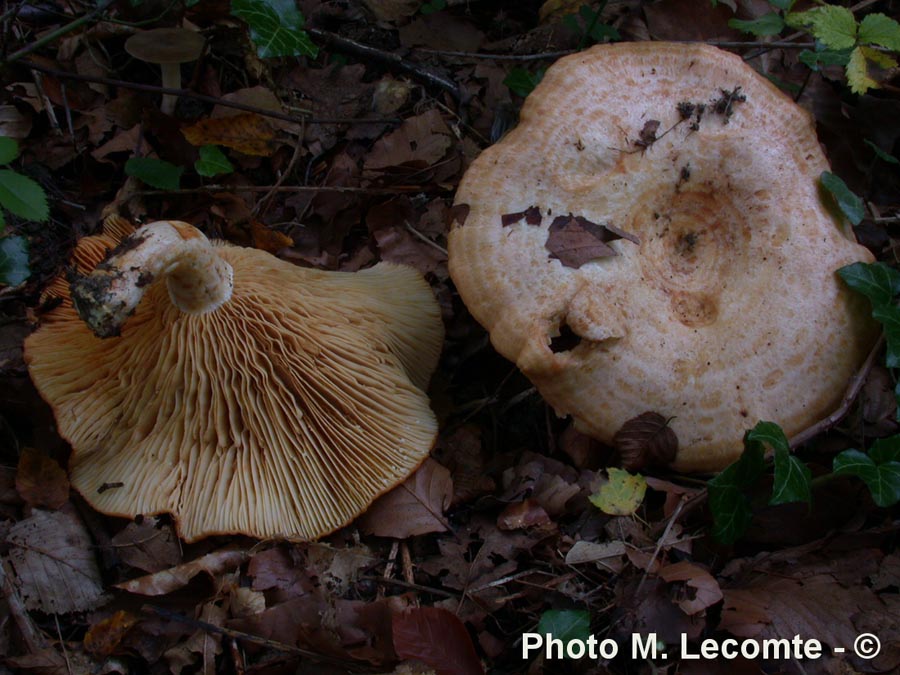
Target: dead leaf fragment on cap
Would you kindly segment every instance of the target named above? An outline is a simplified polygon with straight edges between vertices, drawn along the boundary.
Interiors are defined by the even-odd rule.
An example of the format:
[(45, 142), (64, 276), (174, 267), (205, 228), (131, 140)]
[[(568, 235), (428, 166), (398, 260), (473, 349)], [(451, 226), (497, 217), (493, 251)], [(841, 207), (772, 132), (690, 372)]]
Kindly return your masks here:
[(640, 243), (637, 239), (614, 227), (594, 223), (581, 216), (557, 216), (551, 224), (545, 246), (550, 252), (550, 258), (559, 260), (564, 266), (577, 269), (583, 265), (601, 258), (619, 255), (606, 243), (619, 239), (626, 238), (635, 243)]

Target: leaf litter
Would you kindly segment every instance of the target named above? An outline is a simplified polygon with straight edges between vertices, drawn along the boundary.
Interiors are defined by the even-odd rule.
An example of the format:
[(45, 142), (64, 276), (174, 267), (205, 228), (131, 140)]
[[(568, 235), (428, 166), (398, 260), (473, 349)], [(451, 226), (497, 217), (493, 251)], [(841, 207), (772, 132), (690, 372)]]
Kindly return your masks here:
[[(810, 508), (766, 507), (753, 487), (742, 487), (753, 526), (743, 540), (726, 547), (710, 538), (711, 519), (704, 486), (661, 469), (678, 445), (665, 420), (651, 411), (626, 423), (608, 448), (548, 412), (528, 383), (490, 350), (486, 335), (464, 310), (448, 280), (446, 248), (450, 227), (464, 227), (469, 209), (452, 195), (467, 163), (513, 125), (520, 101), (503, 83), (515, 65), (529, 67), (529, 78), (553, 59), (521, 62), (447, 54), (474, 50), (510, 56), (579, 48), (582, 38), (563, 17), (584, 14), (580, 3), (547, 2), (537, 14), (510, 6), (368, 0), (365, 11), (338, 3), (300, 3), (310, 28), (335, 34), (344, 42), (316, 41), (318, 58), (262, 60), (220, 2), (177, 9), (208, 38), (209, 52), (184, 86), (219, 103), (181, 96), (174, 118), (160, 114), (155, 94), (13, 68), (0, 111), (0, 134), (20, 140), (22, 163), (51, 195), (52, 219), (42, 229), (15, 219), (6, 228), (29, 237), (36, 274), (18, 296), (0, 289), (4, 334), (0, 365), (0, 537), (9, 620), (0, 624), (0, 651), (6, 666), (20, 672), (320, 673), (371, 668), (373, 672), (648, 672), (647, 665), (620, 658), (604, 664), (524, 662), (519, 653), (521, 635), (565, 612), (589, 612), (591, 632), (628, 644), (632, 633), (655, 633), (668, 644), (705, 637), (813, 637), (846, 648), (860, 631), (878, 633), (885, 647), (874, 661), (831, 655), (819, 664), (767, 664), (791, 672), (890, 672), (900, 667), (896, 521), (844, 478), (821, 489)], [(449, 339), (431, 394), (443, 426), (431, 460), (356, 523), (319, 542), (257, 542), (221, 537), (190, 545), (179, 542), (165, 514), (128, 522), (90, 512), (65, 481), (65, 449), (26, 378), (20, 343), (40, 311), (39, 291), (64, 264), (75, 239), (93, 232), (104, 210), (136, 219), (167, 217), (187, 220), (231, 241), (264, 249), (300, 265), (351, 271), (385, 260), (411, 265), (424, 273), (441, 301)], [(886, 156), (897, 156), (896, 98), (889, 89), (854, 101), (842, 95), (829, 69), (808, 75), (794, 51), (774, 48), (753, 62), (774, 80), (800, 87), (799, 103), (815, 114), (833, 169), (884, 218), (896, 218), (900, 173), (863, 142), (870, 138)], [(628, 39), (737, 40), (728, 18), (757, 18), (753, 3), (709, 5), (673, 0), (644, 4), (629, 0), (600, 9), (596, 19)], [(139, 7), (115, 5), (112, 17), (30, 55), (35, 67), (152, 85), (151, 72), (119, 57), (128, 22), (152, 21)], [(602, 261), (636, 241), (628, 232), (578, 213), (553, 217), (539, 203), (527, 201), (500, 223), (507, 228), (547, 227), (547, 257), (573, 269)], [(831, 454), (897, 432), (893, 375), (875, 367), (866, 382), (858, 409), (805, 455), (817, 476), (827, 471)], [(698, 126), (713, 114), (724, 124), (741, 110), (743, 93), (725, 86), (714, 100), (673, 102), (685, 123)], [(179, 192), (158, 192), (123, 173), (131, 157), (158, 158), (182, 170)], [(859, 230), (877, 253), (892, 249), (895, 230), (865, 220)], [(208, 176), (194, 169), (204, 147), (216, 146), (232, 170)], [(655, 672), (720, 672), (721, 663), (679, 663), (676, 655)], [(649, 116), (633, 144), (650, 147), (664, 132)], [(11, 50), (28, 45), (26, 3)], [(430, 83), (436, 75), (454, 81), (460, 99)], [(736, 661), (729, 673), (762, 673), (754, 662)], [(73, 14), (46, 19), (51, 29), (77, 17)], [(359, 57), (359, 45), (373, 47), (379, 59)], [(605, 487), (604, 510), (590, 503)], [(616, 467), (655, 475), (626, 477)]]

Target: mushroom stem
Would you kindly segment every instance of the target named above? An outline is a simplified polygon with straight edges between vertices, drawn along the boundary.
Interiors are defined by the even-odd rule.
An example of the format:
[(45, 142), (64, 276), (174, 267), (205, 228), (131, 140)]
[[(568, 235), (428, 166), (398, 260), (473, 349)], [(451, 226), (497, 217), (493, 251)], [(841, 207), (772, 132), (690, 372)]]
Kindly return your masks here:
[(188, 314), (200, 314), (213, 311), (230, 299), (233, 287), (233, 268), (215, 252), (208, 239), (192, 225), (178, 221), (159, 221), (147, 225), (125, 239), (89, 276), (78, 276), (71, 280), (71, 296), (78, 314), (98, 337), (111, 337), (119, 334), (122, 324), (134, 312), (147, 288), (161, 275), (165, 277), (171, 301), (180, 310)]
[[(163, 88), (170, 88), (177, 89), (181, 88), (181, 72), (179, 63), (161, 63), (161, 83)], [(163, 94), (160, 109), (162, 113), (170, 116), (174, 114), (175, 106), (177, 100), (177, 96), (173, 94)]]

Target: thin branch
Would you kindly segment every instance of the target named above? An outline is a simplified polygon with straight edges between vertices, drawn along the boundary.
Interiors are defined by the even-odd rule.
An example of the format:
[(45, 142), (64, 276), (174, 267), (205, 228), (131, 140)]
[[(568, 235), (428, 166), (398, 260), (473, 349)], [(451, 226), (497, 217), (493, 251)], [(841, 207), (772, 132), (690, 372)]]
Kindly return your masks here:
[(365, 60), (372, 60), (395, 68), (410, 75), (428, 85), (439, 87), (449, 93), (457, 100), (461, 99), (460, 87), (453, 81), (424, 67), (404, 59), (397, 54), (379, 49), (320, 29), (307, 27), (307, 32), (313, 37), (341, 50), (351, 53)]
[(404, 221), (404, 224), (407, 230), (414, 236), (423, 242), (439, 251), (446, 256), (449, 256), (448, 250), (430, 239), (413, 227), (408, 221)]
[(342, 186), (232, 186), (216, 184), (193, 188), (186, 188), (170, 190), (147, 190), (134, 192), (133, 196), (148, 196), (185, 195), (221, 192), (238, 192), (265, 193), (269, 192), (308, 193), (336, 193), (382, 195), (395, 195), (399, 193), (425, 192), (419, 187), (373, 188)]
[(669, 519), (666, 527), (662, 534), (658, 540), (653, 554), (647, 564), (642, 577), (634, 593), (637, 597), (647, 578), (653, 564), (656, 560), (672, 528), (679, 517), (687, 501), (683, 494), (676, 508), (672, 515)]
[(565, 50), (533, 54), (521, 54), (523, 55), (470, 52), (461, 51), (439, 50), (424, 48), (413, 48), (413, 52), (444, 57), (450, 57), (477, 60), (486, 59), (502, 61), (525, 61), (548, 60), (555, 59), (572, 54), (577, 52), (577, 50)]
[(230, 101), (215, 97), (197, 93), (189, 90), (134, 83), (122, 80), (91, 76), (51, 68), (29, 61), (22, 61), (21, 66), (59, 78), (86, 82), (152, 93), (167, 94), (188, 98), (215, 105), (219, 105), (297, 124), (359, 124), (382, 123), (398, 123), (402, 120), (394, 118), (302, 118), (234, 101)]
[(65, 35), (77, 29), (83, 25), (91, 21), (105, 11), (116, 0), (103, 0), (94, 10), (43, 36), (34, 42), (18, 50), (5, 59), (5, 63), (12, 63)]
[(823, 419), (802, 431), (790, 439), (790, 449), (795, 449), (817, 435), (829, 429), (838, 423), (846, 416), (859, 393), (885, 341), (883, 333), (870, 352), (865, 361), (851, 381), (839, 406), (835, 411)]

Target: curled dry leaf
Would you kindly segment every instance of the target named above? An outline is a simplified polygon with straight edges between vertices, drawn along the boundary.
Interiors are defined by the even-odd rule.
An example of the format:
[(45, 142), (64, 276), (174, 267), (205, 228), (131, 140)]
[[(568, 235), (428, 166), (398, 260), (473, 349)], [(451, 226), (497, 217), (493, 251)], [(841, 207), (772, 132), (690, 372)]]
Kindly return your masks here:
[(24, 448), (20, 456), (16, 476), (16, 489), (20, 496), (32, 507), (39, 507), (55, 510), (60, 508), (68, 501), (69, 493), (69, 483), (66, 473), (55, 460), (32, 448)]
[(375, 501), (359, 521), (360, 528), (366, 533), (402, 539), (431, 532), (441, 532), (447, 529), (442, 514), (449, 505), (453, 490), (452, 479), (448, 470), (437, 462), (428, 458), (417, 471), (399, 486)]
[(93, 624), (84, 636), (83, 643), (85, 650), (92, 654), (105, 658), (116, 652), (123, 639), (139, 619), (136, 615), (124, 610), (119, 610), (112, 615)]
[(161, 523), (158, 517), (144, 517), (140, 523), (134, 522), (130, 523), (112, 538), (112, 543), (123, 563), (149, 573), (159, 572), (179, 564), (182, 560), (181, 548), (172, 526)]
[(228, 549), (223, 549), (205, 555), (190, 562), (165, 570), (115, 585), (116, 588), (132, 593), (151, 596), (165, 595), (179, 589), (188, 584), (193, 577), (202, 572), (215, 576), (223, 572), (236, 568), (248, 559), (248, 553), (242, 550)]
[(398, 129), (379, 139), (368, 156), (364, 167), (366, 171), (378, 171), (410, 162), (419, 162), (429, 167), (441, 159), (452, 144), (452, 137), (438, 110), (434, 109), (420, 115), (405, 120)]
[(697, 565), (686, 561), (665, 566), (659, 570), (659, 576), (668, 583), (675, 582), (685, 582), (688, 589), (684, 597), (677, 600), (679, 606), (687, 615), (694, 615), (700, 612), (722, 600), (723, 594), (718, 582), (709, 572)]
[(526, 499), (522, 501), (507, 505), (499, 516), (497, 522), (498, 529), (509, 530), (521, 529), (549, 524), (551, 520), (547, 513), (535, 499)]
[(93, 609), (104, 602), (103, 585), (90, 536), (78, 516), (66, 511), (47, 512), (35, 509), (30, 517), (19, 522), (10, 529), (7, 540), (10, 545), (9, 558), (15, 572), (15, 583), (26, 608), (56, 614)]
[(607, 242), (624, 238), (635, 243), (639, 243), (637, 238), (613, 226), (594, 223), (583, 217), (570, 215), (556, 217), (550, 226), (547, 240), (545, 245), (550, 254), (550, 259), (558, 259), (566, 267), (578, 269), (583, 265), (601, 258), (619, 255)]
[(647, 411), (625, 422), (613, 438), (613, 444), (620, 453), (623, 467), (631, 471), (638, 471), (650, 466), (666, 465), (675, 459), (678, 448), (678, 439), (675, 433), (668, 425), (668, 420), (657, 412)]

